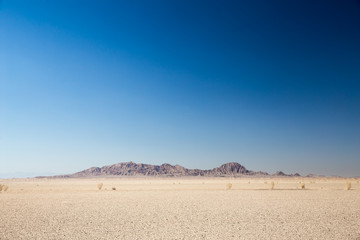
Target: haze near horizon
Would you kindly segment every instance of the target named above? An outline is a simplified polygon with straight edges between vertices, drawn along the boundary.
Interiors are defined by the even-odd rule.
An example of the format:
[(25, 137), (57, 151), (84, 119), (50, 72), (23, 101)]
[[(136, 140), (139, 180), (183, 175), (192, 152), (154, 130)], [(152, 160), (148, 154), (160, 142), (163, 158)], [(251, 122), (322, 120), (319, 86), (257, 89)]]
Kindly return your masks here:
[(0, 177), (27, 177), (50, 174), (69, 174), (91, 167), (131, 161), (159, 165), (163, 163), (178, 164), (188, 168), (211, 169), (227, 162), (237, 162), (251, 170), (273, 173), (278, 170), (290, 173), (353, 176), (360, 176), (360, 1), (259, 1), (108, 1), (2, 1), (0, 3), (0, 160), (1, 166)]

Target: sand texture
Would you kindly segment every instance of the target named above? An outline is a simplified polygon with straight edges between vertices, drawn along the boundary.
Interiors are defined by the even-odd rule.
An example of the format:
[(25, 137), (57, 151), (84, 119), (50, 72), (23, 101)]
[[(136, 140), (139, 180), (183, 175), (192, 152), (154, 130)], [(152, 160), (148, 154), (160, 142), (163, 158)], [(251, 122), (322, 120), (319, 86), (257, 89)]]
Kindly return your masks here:
[[(151, 178), (121, 178), (117, 179), (110, 178), (106, 179), (32, 179), (0, 180), (0, 184), (9, 185), (9, 190), (0, 193), (0, 239), (172, 239), (332, 239), (360, 239), (360, 185), (357, 179), (351, 180), (352, 190), (345, 190), (347, 179), (318, 179), (296, 178), (263, 179), (195, 178), (169, 178), (165, 179)], [(226, 190), (226, 183), (232, 183), (231, 190)], [(102, 190), (98, 190), (97, 184), (103, 182)], [(301, 190), (301, 182), (305, 183), (305, 189)], [(274, 190), (270, 190), (272, 180), (274, 184)]]

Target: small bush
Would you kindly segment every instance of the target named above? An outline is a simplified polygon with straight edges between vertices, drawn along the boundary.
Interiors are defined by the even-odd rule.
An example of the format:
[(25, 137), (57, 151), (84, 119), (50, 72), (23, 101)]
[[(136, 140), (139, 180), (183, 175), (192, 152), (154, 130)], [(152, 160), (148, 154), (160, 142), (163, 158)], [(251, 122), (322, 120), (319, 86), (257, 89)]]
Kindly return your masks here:
[(112, 187), (112, 190), (116, 190), (116, 187)]
[(346, 185), (346, 190), (350, 190), (351, 188), (351, 182), (347, 182)]
[(271, 185), (271, 190), (275, 189), (274, 188), (275, 184), (272, 180)]
[(232, 187), (232, 183), (227, 183), (226, 186), (226, 190), (230, 190)]
[(3, 186), (0, 184), (0, 193), (2, 190)]
[(97, 185), (99, 190), (101, 190), (103, 186), (103, 183), (100, 183)]
[(7, 191), (8, 190), (8, 186), (6, 185), (4, 185), (3, 188), (4, 191)]
[(301, 189), (305, 189), (305, 183), (301, 183)]

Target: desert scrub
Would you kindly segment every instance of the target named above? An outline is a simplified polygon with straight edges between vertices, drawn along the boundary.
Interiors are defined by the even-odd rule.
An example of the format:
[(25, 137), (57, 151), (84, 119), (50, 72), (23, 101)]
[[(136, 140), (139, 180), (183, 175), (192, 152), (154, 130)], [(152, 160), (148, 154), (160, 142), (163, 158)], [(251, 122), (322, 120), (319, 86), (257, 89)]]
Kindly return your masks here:
[(346, 185), (346, 190), (350, 190), (351, 188), (351, 182), (347, 182)]
[(232, 183), (227, 183), (226, 186), (226, 190), (230, 190), (232, 187)]
[(116, 190), (116, 187), (112, 187), (112, 190)]
[(4, 186), (0, 184), (0, 193), (2, 191), (3, 187)]
[(305, 183), (301, 183), (301, 185), (300, 183), (301, 189), (305, 189)]
[(274, 188), (275, 184), (272, 180), (271, 185), (271, 190), (275, 189)]
[(97, 185), (99, 190), (101, 190), (103, 186), (103, 183), (98, 183), (98, 185)]

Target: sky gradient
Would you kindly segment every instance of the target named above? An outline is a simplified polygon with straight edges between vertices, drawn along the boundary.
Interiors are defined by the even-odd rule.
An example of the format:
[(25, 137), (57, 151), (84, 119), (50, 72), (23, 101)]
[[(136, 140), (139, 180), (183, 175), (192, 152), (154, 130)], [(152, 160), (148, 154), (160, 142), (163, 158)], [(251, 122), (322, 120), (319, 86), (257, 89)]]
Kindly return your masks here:
[(2, 0), (0, 4), (0, 164), (0, 177), (19, 177), (52, 174), (72, 173), (86, 168), (130, 161), (154, 164), (179, 164), (185, 167), (206, 169), (216, 167), (226, 162), (235, 161), (252, 170), (272, 173), (279, 169), (288, 173), (360, 176), (360, 1), (268, 1), (264, 0), (230, 1), (33, 1)]

